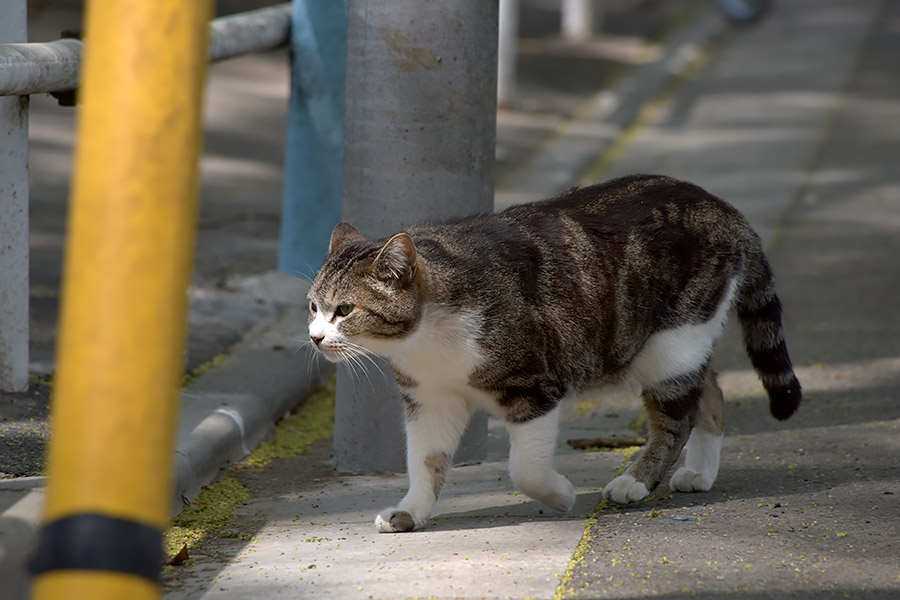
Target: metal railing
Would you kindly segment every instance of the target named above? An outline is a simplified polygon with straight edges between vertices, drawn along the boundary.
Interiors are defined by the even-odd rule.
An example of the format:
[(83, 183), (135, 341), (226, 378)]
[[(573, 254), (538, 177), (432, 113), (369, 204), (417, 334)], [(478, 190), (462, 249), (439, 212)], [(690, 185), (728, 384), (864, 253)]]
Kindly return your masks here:
[[(77, 88), (84, 43), (79, 39), (67, 38), (50, 42), (34, 43), (12, 43), (0, 44), (0, 96), (15, 96), (66, 91)], [(249, 53), (269, 50), (285, 46), (289, 43), (291, 24), (291, 5), (287, 3), (279, 5), (215, 19), (210, 24), (208, 58), (213, 62), (227, 59)]]
[[(74, 103), (72, 92), (78, 88), (85, 42), (71, 38), (39, 43), (24, 43), (26, 32), (24, 0), (10, 0), (0, 11), (0, 43), (0, 57), (0, 134), (0, 208), (0, 236), (4, 246), (0, 252), (0, 338), (0, 391), (20, 391), (28, 386), (28, 312), (28, 233), (27, 104), (21, 98), (30, 94), (53, 93), (63, 102)], [(215, 19), (209, 25), (208, 59), (218, 61), (245, 54), (287, 46), (290, 40), (292, 4), (287, 3)]]

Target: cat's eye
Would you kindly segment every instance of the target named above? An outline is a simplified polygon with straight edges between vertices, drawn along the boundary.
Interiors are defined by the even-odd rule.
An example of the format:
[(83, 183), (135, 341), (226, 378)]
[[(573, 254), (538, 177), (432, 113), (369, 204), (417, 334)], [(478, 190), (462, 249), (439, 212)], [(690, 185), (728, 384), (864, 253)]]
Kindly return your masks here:
[(309, 312), (314, 313), (318, 312), (317, 306), (313, 301), (309, 301)]
[(341, 317), (345, 317), (353, 311), (355, 307), (353, 304), (346, 303), (338, 305), (337, 310), (336, 308), (335, 314)]

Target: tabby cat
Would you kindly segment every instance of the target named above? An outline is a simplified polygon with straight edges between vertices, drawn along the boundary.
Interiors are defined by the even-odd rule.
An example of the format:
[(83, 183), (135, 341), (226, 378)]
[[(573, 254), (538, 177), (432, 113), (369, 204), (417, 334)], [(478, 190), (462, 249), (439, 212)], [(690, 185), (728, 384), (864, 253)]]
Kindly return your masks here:
[(638, 386), (649, 416), (649, 441), (637, 460), (603, 489), (604, 496), (619, 504), (642, 500), (657, 486), (687, 444), (685, 463), (669, 480), (673, 491), (709, 491), (717, 475), (723, 432), (723, 396), (708, 362), (732, 307), (742, 325), (747, 352), (769, 396), (771, 413), (780, 420), (792, 416), (801, 401), (801, 389), (787, 353), (772, 272), (757, 237), (738, 210), (693, 184), (662, 176), (634, 175), (563, 193), (552, 199), (512, 207), (500, 213), (413, 227), (388, 239), (369, 240), (345, 222), (333, 229), (328, 256), (309, 290), (309, 336), (317, 349), (334, 362), (370, 352), (388, 358), (405, 402), (409, 491), (399, 504), (378, 514), (375, 525), (382, 532), (409, 531), (422, 526), (430, 515), (470, 415), (481, 408), (504, 418), (510, 437), (509, 475), (526, 495), (560, 511), (569, 511), (575, 500), (574, 486), (552, 467), (561, 400), (614, 383)]

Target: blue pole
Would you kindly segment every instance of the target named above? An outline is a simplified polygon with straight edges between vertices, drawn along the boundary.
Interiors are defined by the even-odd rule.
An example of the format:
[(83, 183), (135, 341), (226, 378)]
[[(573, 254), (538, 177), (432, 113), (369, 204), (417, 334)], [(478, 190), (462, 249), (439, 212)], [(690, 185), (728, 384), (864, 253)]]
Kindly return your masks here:
[(311, 277), (325, 259), (331, 231), (341, 217), (341, 209), (346, 55), (346, 0), (293, 0), (291, 44), (291, 92), (286, 149), (280, 245), (278, 269), (290, 275)]

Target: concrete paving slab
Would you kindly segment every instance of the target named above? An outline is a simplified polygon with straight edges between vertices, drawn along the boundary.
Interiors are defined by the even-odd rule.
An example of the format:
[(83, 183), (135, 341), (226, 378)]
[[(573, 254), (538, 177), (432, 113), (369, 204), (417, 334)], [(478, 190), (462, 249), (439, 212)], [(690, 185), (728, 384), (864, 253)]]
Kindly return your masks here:
[(276, 596), (354, 598), (441, 597), (523, 598), (552, 596), (600, 496), (599, 489), (622, 463), (622, 456), (615, 453), (562, 451), (556, 466), (573, 481), (578, 491), (576, 504), (570, 515), (558, 515), (523, 496), (511, 486), (505, 460), (453, 468), (434, 514), (425, 529), (408, 535), (378, 534), (373, 523), (376, 512), (396, 503), (406, 491), (406, 475), (338, 475), (318, 485), (298, 482), (296, 492), (255, 499), (239, 510), (242, 515), (264, 514), (266, 522), (247, 545), (218, 572), (217, 563), (197, 556), (191, 570), (196, 576), (180, 574), (177, 589), (169, 589), (166, 598), (240, 598), (260, 593)]
[(745, 214), (767, 244), (772, 240), (780, 219), (793, 201), (842, 101), (842, 92), (854, 76), (857, 61), (879, 17), (881, 3), (877, 0), (864, 0), (850, 4), (841, 1), (793, 0), (778, 2), (769, 16), (757, 27), (734, 35), (713, 57), (702, 75), (686, 85), (628, 144), (604, 172), (590, 172), (590, 180), (638, 172), (658, 172), (694, 182), (734, 204)]
[(897, 481), (900, 419), (872, 423), (767, 432), (727, 437), (723, 450), (722, 472), (712, 492), (703, 495), (663, 495), (629, 509), (605, 511), (591, 529), (589, 552), (565, 598), (703, 597), (764, 598), (888, 598), (900, 593), (900, 556), (896, 517), (900, 508), (900, 485)]

